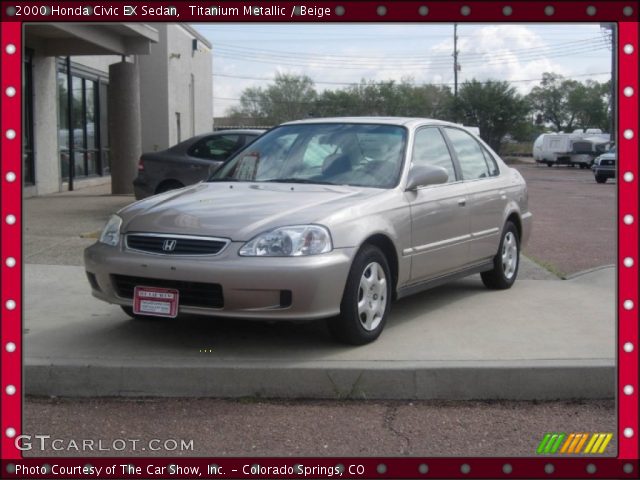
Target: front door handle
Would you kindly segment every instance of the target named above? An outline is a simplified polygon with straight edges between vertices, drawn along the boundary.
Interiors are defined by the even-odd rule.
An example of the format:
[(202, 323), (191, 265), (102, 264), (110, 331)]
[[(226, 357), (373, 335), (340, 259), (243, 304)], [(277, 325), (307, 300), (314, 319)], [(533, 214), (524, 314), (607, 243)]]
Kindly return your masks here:
[(458, 206), (462, 206), (461, 207), (466, 205), (466, 198), (460, 198), (458, 201)]

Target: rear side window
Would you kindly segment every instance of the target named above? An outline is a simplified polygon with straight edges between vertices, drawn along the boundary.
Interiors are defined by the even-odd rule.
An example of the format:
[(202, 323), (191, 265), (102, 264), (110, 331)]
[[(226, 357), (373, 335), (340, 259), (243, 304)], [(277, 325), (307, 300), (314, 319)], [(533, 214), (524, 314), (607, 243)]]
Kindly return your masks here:
[(498, 176), (499, 174), (499, 169), (497, 163), (494, 158), (486, 148), (482, 147), (482, 148), (489, 171), (490, 176)]
[(240, 137), (239, 135), (219, 135), (205, 138), (194, 145), (189, 152), (189, 155), (198, 158), (221, 161), (225, 160), (241, 146)]
[(462, 176), (464, 180), (472, 180), (490, 177), (489, 169), (482, 149), (480, 145), (471, 135), (464, 131), (452, 128), (446, 128), (446, 133), (450, 140), (459, 162), (462, 172)]
[(438, 128), (431, 127), (418, 130), (415, 135), (414, 145), (412, 159), (412, 163), (416, 165), (427, 165), (443, 167), (449, 175), (448, 182), (452, 182), (456, 181), (456, 176), (451, 157), (443, 136)]

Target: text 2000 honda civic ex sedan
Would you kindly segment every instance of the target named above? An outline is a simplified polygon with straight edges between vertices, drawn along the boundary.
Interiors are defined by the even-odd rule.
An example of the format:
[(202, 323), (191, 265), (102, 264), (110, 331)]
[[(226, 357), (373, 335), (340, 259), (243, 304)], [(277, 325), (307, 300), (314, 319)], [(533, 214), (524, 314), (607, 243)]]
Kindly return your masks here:
[(529, 236), (531, 222), (525, 182), (519, 172), (509, 167), (481, 140), (459, 125), (428, 119), (361, 117), (305, 120), (287, 123), (273, 129), (229, 160), (206, 182), (157, 195), (127, 206), (111, 217), (96, 244), (85, 250), (85, 264), (94, 297), (119, 305), (129, 314), (174, 317), (181, 313), (244, 318), (303, 320), (326, 318), (335, 338), (356, 345), (376, 340), (386, 323), (393, 300), (468, 274), (480, 273), (487, 288), (508, 289), (514, 282), (518, 272), (520, 249)]

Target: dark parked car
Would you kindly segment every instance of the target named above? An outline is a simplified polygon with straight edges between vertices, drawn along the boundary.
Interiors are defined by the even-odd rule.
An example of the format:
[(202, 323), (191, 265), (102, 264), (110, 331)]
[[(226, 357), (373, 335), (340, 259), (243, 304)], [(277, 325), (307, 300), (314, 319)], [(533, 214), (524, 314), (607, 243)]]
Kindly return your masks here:
[(163, 151), (146, 153), (141, 156), (138, 167), (138, 175), (133, 182), (136, 199), (140, 199), (156, 194), (193, 184), (205, 179), (233, 154), (250, 143), (265, 131), (251, 128), (238, 130), (227, 130), (204, 134), (193, 137)]
[(591, 168), (593, 169), (595, 179), (597, 183), (605, 183), (610, 178), (615, 178), (616, 174), (616, 149), (615, 147), (596, 158)]

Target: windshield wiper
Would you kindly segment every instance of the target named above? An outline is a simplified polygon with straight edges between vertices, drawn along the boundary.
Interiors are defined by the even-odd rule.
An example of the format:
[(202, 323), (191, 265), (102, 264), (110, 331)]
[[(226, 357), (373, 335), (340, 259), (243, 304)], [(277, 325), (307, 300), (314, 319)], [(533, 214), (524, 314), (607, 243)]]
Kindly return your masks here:
[(290, 183), (311, 184), (333, 185), (337, 185), (335, 183), (324, 181), (310, 179), (296, 178), (276, 178), (272, 179), (264, 180), (265, 182), (280, 183)]

